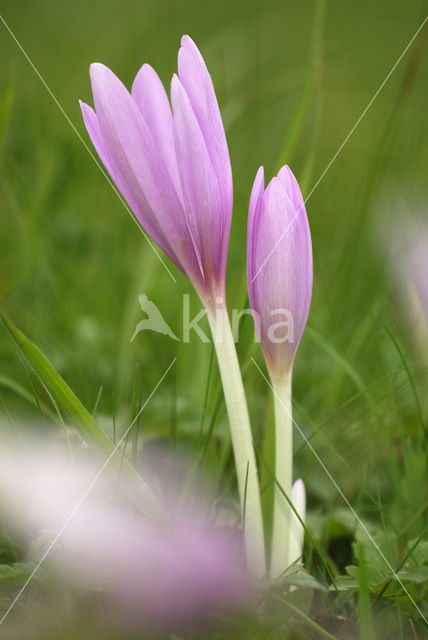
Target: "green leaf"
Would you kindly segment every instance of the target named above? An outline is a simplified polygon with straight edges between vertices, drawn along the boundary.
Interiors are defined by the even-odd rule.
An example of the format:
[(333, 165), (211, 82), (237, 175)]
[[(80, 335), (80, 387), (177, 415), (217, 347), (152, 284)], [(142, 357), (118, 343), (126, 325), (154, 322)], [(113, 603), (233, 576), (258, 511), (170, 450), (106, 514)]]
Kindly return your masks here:
[(417, 566), (415, 567), (410, 567), (406, 569), (399, 571), (397, 575), (401, 581), (405, 582), (420, 583), (427, 583), (428, 587), (428, 566)]
[(32, 572), (35, 567), (31, 564), (18, 562), (11, 565), (5, 564), (0, 565), (0, 584), (3, 585), (7, 583), (23, 583), (28, 579)]
[(284, 584), (291, 585), (297, 587), (301, 589), (314, 589), (323, 591), (327, 591), (326, 587), (315, 579), (311, 574), (300, 572), (289, 575), (287, 575), (280, 581)]
[(13, 339), (32, 367), (42, 383), (58, 404), (67, 414), (81, 436), (105, 462), (111, 461), (125, 478), (138, 492), (143, 501), (143, 508), (158, 520), (164, 515), (162, 510), (148, 486), (130, 463), (99, 426), (91, 415), (37, 346), (28, 339), (7, 317), (1, 314), (1, 318)]
[[(383, 574), (377, 568), (367, 565), (366, 569), (367, 573), (367, 581), (371, 589), (373, 590), (381, 584), (385, 579)], [(359, 567), (351, 565), (345, 568), (348, 575), (355, 579), (359, 583), (360, 576), (359, 573)]]
[[(357, 591), (359, 587), (358, 586), (358, 581), (354, 578), (350, 576), (341, 575), (336, 578), (336, 585), (338, 591)], [(334, 586), (329, 584), (329, 590), (332, 591), (334, 590)]]
[(428, 564), (428, 540), (413, 539), (408, 542), (408, 548), (412, 550), (411, 557), (414, 563), (418, 565), (424, 565)]
[[(361, 548), (364, 550), (364, 558), (369, 570), (369, 585), (379, 584), (391, 574), (391, 568), (397, 566), (400, 560), (398, 537), (393, 532), (379, 531), (373, 534), (371, 540), (363, 529), (358, 529), (354, 546), (355, 556), (359, 560)], [(372, 582), (375, 578), (376, 572), (379, 576), (378, 582)]]

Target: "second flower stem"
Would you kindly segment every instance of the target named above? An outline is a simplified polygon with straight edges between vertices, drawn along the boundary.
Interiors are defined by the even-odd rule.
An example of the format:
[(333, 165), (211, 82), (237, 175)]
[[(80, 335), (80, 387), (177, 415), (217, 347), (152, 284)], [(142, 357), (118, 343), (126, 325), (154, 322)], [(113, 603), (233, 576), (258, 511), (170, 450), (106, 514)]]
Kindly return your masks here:
[(234, 454), (239, 494), (243, 516), (243, 528), (247, 567), (250, 574), (259, 578), (263, 577), (266, 571), (264, 535), (258, 475), (248, 412), (239, 364), (231, 328), (226, 307), (222, 307), (208, 310), (208, 317), (214, 341), (224, 393), (231, 433), (232, 445)]
[(275, 424), (275, 474), (276, 478), (271, 556), (270, 569), (270, 577), (275, 578), (280, 576), (287, 568), (290, 563), (289, 553), (290, 537), (291, 509), (283, 493), (285, 493), (291, 501), (292, 473), (292, 416), (291, 393), (291, 370), (287, 375), (277, 380), (272, 379), (272, 383), (274, 394)]

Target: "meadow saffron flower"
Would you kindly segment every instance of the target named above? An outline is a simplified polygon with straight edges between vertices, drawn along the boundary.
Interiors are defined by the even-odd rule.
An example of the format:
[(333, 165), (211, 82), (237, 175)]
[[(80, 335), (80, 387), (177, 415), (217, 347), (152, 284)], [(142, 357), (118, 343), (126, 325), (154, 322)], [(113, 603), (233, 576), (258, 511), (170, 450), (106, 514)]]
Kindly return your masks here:
[[(164, 489), (162, 505), (171, 518), (161, 526), (152, 523), (125, 500), (121, 500), (117, 480), (114, 474), (99, 473), (99, 466), (88, 461), (86, 452), (75, 452), (74, 462), (65, 448), (24, 438), (24, 448), (6, 446), (3, 438), (0, 456), (0, 493), (3, 517), (10, 516), (10, 526), (21, 539), (36, 538), (42, 533), (47, 546), (54, 540), (47, 559), (53, 572), (50, 577), (59, 576), (69, 590), (70, 584), (86, 594), (97, 592), (106, 617), (118, 622), (163, 630), (172, 630), (183, 623), (200, 620), (213, 613), (217, 607), (230, 609), (248, 607), (253, 596), (253, 588), (245, 575), (241, 551), (233, 536), (209, 521), (205, 509), (191, 510), (183, 505), (171, 512), (165, 494), (170, 489), (174, 494), (173, 479), (162, 478)], [(31, 451), (31, 465), (27, 451)]]
[(231, 166), (224, 129), (212, 81), (200, 52), (189, 36), (183, 36), (178, 56), (178, 76), (174, 74), (171, 85), (171, 109), (167, 94), (157, 74), (149, 64), (143, 65), (134, 80), (131, 93), (109, 68), (99, 63), (91, 64), (90, 71), (95, 111), (85, 103), (80, 102), (86, 127), (97, 152), (116, 185), (144, 229), (189, 278), (205, 305), (214, 302), (217, 296), (224, 296), (225, 273), (231, 221), (233, 196)]
[[(307, 216), (301, 191), (295, 178), (288, 166), (284, 166), (265, 189), (263, 167), (258, 170), (250, 197), (247, 246), (247, 271), (249, 299), (275, 396), (276, 447), (275, 479), (287, 496), (291, 498), (292, 472), (292, 439), (291, 384), (293, 361), (307, 321), (311, 299), (313, 271), (311, 239)], [(277, 485), (275, 494), (274, 521), (270, 570), (273, 577), (280, 575), (289, 565), (291, 510), (281, 490)]]
[(145, 63), (136, 76), (130, 93), (110, 69), (100, 63), (92, 64), (90, 70), (95, 110), (81, 102), (84, 121), (97, 152), (116, 185), (144, 229), (190, 279), (206, 309), (214, 340), (229, 418), (241, 506), (248, 568), (260, 577), (265, 573), (264, 536), (258, 477), (250, 425), (244, 391), (225, 301), (225, 273), (233, 202), (231, 166), (225, 134), (212, 82), (200, 52), (189, 36), (183, 36), (178, 57), (178, 76), (174, 74), (171, 85), (171, 109), (166, 92), (156, 72)]
[(252, 190), (249, 211), (247, 247), (247, 263), (248, 291), (251, 308), (255, 316), (255, 322), (270, 375), (274, 378), (285, 377), (290, 370), (307, 321), (312, 293), (312, 278), (313, 272), (311, 239), (309, 225), (301, 191), (295, 178), (288, 166), (284, 166), (265, 189), (263, 166), (257, 173)]

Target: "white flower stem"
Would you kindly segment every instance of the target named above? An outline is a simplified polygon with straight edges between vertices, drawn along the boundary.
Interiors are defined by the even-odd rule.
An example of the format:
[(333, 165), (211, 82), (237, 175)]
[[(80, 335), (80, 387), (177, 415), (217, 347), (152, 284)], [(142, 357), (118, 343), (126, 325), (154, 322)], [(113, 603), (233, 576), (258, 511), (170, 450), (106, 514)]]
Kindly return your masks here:
[(240, 500), (243, 517), (243, 529), (247, 568), (250, 574), (259, 578), (263, 577), (266, 572), (266, 566), (263, 525), (258, 475), (247, 406), (241, 374), (234, 341), (226, 307), (222, 306), (215, 309), (208, 310), (208, 317), (214, 341), (219, 367), (230, 426)]
[(290, 541), (291, 509), (285, 497), (283, 492), (291, 499), (292, 475), (292, 420), (291, 385), (292, 371), (290, 370), (287, 375), (279, 379), (272, 379), (274, 395), (275, 425), (275, 474), (277, 483), (275, 487), (274, 509), (270, 569), (270, 578), (277, 578), (286, 570), (290, 563), (289, 553)]

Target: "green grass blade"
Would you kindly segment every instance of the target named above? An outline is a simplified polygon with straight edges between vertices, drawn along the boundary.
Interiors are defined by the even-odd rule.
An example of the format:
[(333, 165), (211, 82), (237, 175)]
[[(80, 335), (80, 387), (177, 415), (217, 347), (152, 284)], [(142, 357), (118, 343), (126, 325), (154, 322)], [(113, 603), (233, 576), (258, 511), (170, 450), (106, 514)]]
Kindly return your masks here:
[(8, 318), (1, 314), (2, 320), (19, 349), (33, 368), (42, 383), (52, 395), (58, 404), (67, 414), (81, 436), (103, 460), (110, 458), (132, 484), (138, 488), (140, 496), (145, 502), (144, 506), (150, 509), (150, 513), (159, 516), (161, 509), (147, 485), (127, 459), (122, 460), (122, 453), (112, 442), (51, 364), (37, 346), (28, 339)]
[(364, 549), (362, 544), (360, 542), (358, 555), (359, 559), (358, 577), (359, 587), (359, 595), (358, 599), (359, 609), (360, 637), (361, 640), (373, 640), (373, 624), (371, 608), (369, 588), (367, 571), (367, 567), (364, 556)]
[[(12, 392), (33, 406), (33, 407), (37, 407), (37, 403), (33, 395), (23, 386), (19, 383), (12, 379), (4, 375), (0, 375), (0, 386)], [(40, 408), (45, 416), (49, 417), (49, 419), (56, 423), (60, 422), (55, 412), (50, 409), (45, 403), (39, 401)]]
[(2, 314), (2, 319), (10, 334), (19, 348), (33, 368), (42, 382), (52, 394), (58, 403), (67, 414), (82, 437), (97, 452), (105, 457), (109, 455), (114, 448), (111, 441), (98, 425), (90, 414), (78, 399), (37, 346), (33, 343), (7, 318)]
[(8, 126), (10, 116), (12, 109), (15, 93), (15, 78), (12, 74), (8, 79), (5, 86), (1, 97), (0, 98), (0, 147), (2, 147), (4, 139)]
[(337, 640), (337, 637), (329, 633), (329, 632), (319, 625), (306, 614), (297, 607), (283, 597), (277, 595), (276, 599), (304, 621), (310, 627), (319, 634), (322, 638), (326, 638), (328, 640)]
[(311, 46), (306, 74), (302, 91), (291, 127), (287, 130), (287, 135), (280, 151), (278, 163), (279, 167), (291, 161), (301, 134), (306, 115), (310, 104), (317, 73), (317, 68), (321, 50), (322, 40), (326, 9), (326, 4), (325, 0), (318, 0), (316, 6), (314, 23), (312, 36), (310, 40)]
[(395, 348), (399, 356), (404, 368), (410, 384), (414, 396), (417, 415), (425, 438), (428, 436), (427, 428), (425, 422), (419, 397), (414, 379), (402, 350), (397, 340), (385, 322), (383, 320), (383, 325)]

